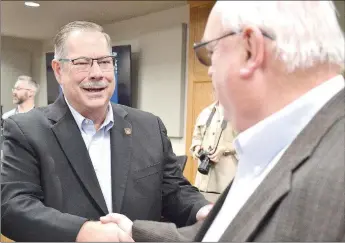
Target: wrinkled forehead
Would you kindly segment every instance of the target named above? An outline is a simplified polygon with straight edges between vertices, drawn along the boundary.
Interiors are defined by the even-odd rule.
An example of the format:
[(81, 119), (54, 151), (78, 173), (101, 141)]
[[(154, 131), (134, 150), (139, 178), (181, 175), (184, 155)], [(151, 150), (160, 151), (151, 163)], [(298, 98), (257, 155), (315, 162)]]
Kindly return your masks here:
[(224, 30), (222, 24), (221, 16), (220, 13), (213, 8), (208, 18), (208, 21), (207, 21), (202, 41), (208, 41), (217, 38), (223, 34), (224, 34)]
[(65, 44), (67, 56), (78, 57), (82, 56), (87, 57), (97, 57), (101, 55), (109, 55), (110, 53), (109, 46), (105, 37), (103, 33), (94, 31), (73, 31), (68, 37)]

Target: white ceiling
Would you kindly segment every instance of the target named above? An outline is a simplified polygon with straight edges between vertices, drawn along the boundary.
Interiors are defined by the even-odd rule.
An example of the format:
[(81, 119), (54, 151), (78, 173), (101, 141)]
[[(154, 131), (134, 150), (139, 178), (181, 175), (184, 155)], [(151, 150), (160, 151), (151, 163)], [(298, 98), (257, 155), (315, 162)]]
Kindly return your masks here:
[(92, 21), (102, 25), (152, 13), (187, 4), (187, 1), (37, 1), (41, 6), (37, 8), (30, 8), (25, 6), (23, 1), (1, 1), (1, 35), (12, 36), (33, 39), (48, 39), (52, 38), (60, 27), (69, 22), (76, 20), (83, 20)]

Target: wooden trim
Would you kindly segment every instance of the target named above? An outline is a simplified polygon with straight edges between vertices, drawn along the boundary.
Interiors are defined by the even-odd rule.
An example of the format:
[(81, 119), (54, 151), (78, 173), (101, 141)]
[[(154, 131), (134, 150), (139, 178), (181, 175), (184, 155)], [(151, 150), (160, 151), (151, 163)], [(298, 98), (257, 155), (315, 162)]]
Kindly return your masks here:
[(190, 5), (190, 8), (198, 7), (204, 5), (210, 4), (211, 3), (215, 3), (215, 1), (198, 1), (188, 0), (188, 4)]
[[(194, 179), (195, 175), (194, 174), (195, 168), (194, 161), (191, 155), (189, 148), (192, 138), (192, 134), (194, 122), (192, 119), (193, 109), (193, 79), (194, 81), (193, 68), (194, 55), (193, 46), (194, 42), (193, 37), (195, 33), (195, 30), (193, 18), (195, 18), (190, 10), (190, 16), (189, 41), (188, 46), (189, 44), (188, 63), (188, 84), (187, 89), (188, 87), (187, 94), (187, 118), (185, 140), (185, 146), (186, 154), (188, 158), (184, 171), (184, 176), (194, 185)], [(202, 1), (189, 1), (190, 7), (191, 8), (196, 6), (197, 2), (200, 4)]]
[(185, 147), (187, 158), (188, 158), (186, 164), (184, 171), (184, 176), (193, 184), (194, 184), (197, 168), (197, 162), (193, 159), (189, 149), (192, 141), (192, 137), (194, 129), (195, 119), (197, 118), (193, 117), (195, 113), (194, 109), (196, 109), (194, 102), (195, 102), (195, 85), (206, 82), (212, 82), (206, 73), (200, 75), (195, 69), (195, 54), (193, 50), (193, 46), (194, 42), (200, 40), (195, 40), (196, 36), (196, 31), (201, 31), (198, 30), (199, 24), (198, 14), (201, 10), (199, 8), (210, 7), (214, 5), (215, 1), (188, 1), (189, 5), (190, 14), (189, 29), (189, 44), (188, 53), (188, 68), (187, 103), (187, 118), (185, 138)]
[(1, 234), (1, 242), (14, 242), (12, 240), (8, 238)]
[(189, 44), (188, 63), (188, 70), (187, 103), (187, 118), (185, 140), (185, 149), (187, 157), (188, 158), (186, 164), (184, 172), (184, 176), (193, 184), (194, 184), (197, 168), (197, 164), (192, 157), (190, 150), (190, 145), (191, 145), (195, 122), (193, 116), (195, 107), (193, 106), (194, 100), (194, 85), (197, 83), (194, 81), (197, 81), (194, 72), (194, 56), (195, 54), (193, 50), (193, 46), (195, 41), (195, 33), (197, 26), (195, 12), (196, 14), (195, 8), (206, 5), (214, 4), (215, 1), (189, 1), (190, 7), (190, 12), (189, 41), (188, 46)]

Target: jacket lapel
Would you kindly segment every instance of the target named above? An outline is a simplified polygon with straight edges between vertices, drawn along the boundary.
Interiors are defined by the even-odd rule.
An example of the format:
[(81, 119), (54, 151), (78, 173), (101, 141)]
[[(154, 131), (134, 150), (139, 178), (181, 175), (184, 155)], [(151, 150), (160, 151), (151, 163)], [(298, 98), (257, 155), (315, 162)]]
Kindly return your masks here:
[(271, 171), (239, 212), (220, 239), (220, 241), (237, 241), (241, 242), (248, 241), (252, 241), (255, 237), (255, 232), (268, 214), (290, 190), (293, 171), (305, 163), (323, 136), (327, 131), (339, 118), (344, 116), (344, 90), (342, 90), (324, 107), (320, 111), (307, 126), (298, 136), (282, 157), (275, 167)]
[[(220, 241), (247, 241), (265, 217), (271, 208), (282, 198), (289, 192), (290, 188), (290, 177), (291, 173), (285, 173), (277, 166), (277, 170), (273, 171), (269, 174), (272, 176), (267, 177), (264, 181), (258, 188), (239, 212), (230, 225), (224, 233), (220, 239)], [(284, 163), (288, 161), (280, 161)], [(280, 166), (282, 164), (279, 162)]]
[(52, 129), (56, 137), (70, 164), (73, 168), (80, 180), (87, 190), (96, 204), (103, 214), (107, 214), (108, 212), (104, 198), (95, 172), (87, 150), (79, 129), (65, 101), (63, 96), (60, 96), (55, 103), (48, 108), (47, 114), (48, 118), (56, 122), (53, 126)]
[(131, 123), (127, 119), (127, 113), (121, 106), (117, 105), (113, 105), (114, 119), (114, 125), (111, 131), (111, 165), (112, 187), (113, 212), (120, 213), (121, 211), (123, 200), (127, 182), (128, 174), (130, 168), (130, 164), (132, 148), (132, 135), (133, 131)]

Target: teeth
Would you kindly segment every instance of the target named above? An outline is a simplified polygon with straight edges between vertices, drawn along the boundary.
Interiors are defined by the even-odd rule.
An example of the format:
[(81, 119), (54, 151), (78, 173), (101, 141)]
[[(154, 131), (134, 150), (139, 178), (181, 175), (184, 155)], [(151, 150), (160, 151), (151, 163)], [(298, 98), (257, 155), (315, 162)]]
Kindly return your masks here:
[(91, 92), (98, 92), (103, 90), (105, 88), (101, 88), (91, 89), (85, 88), (86, 91)]

